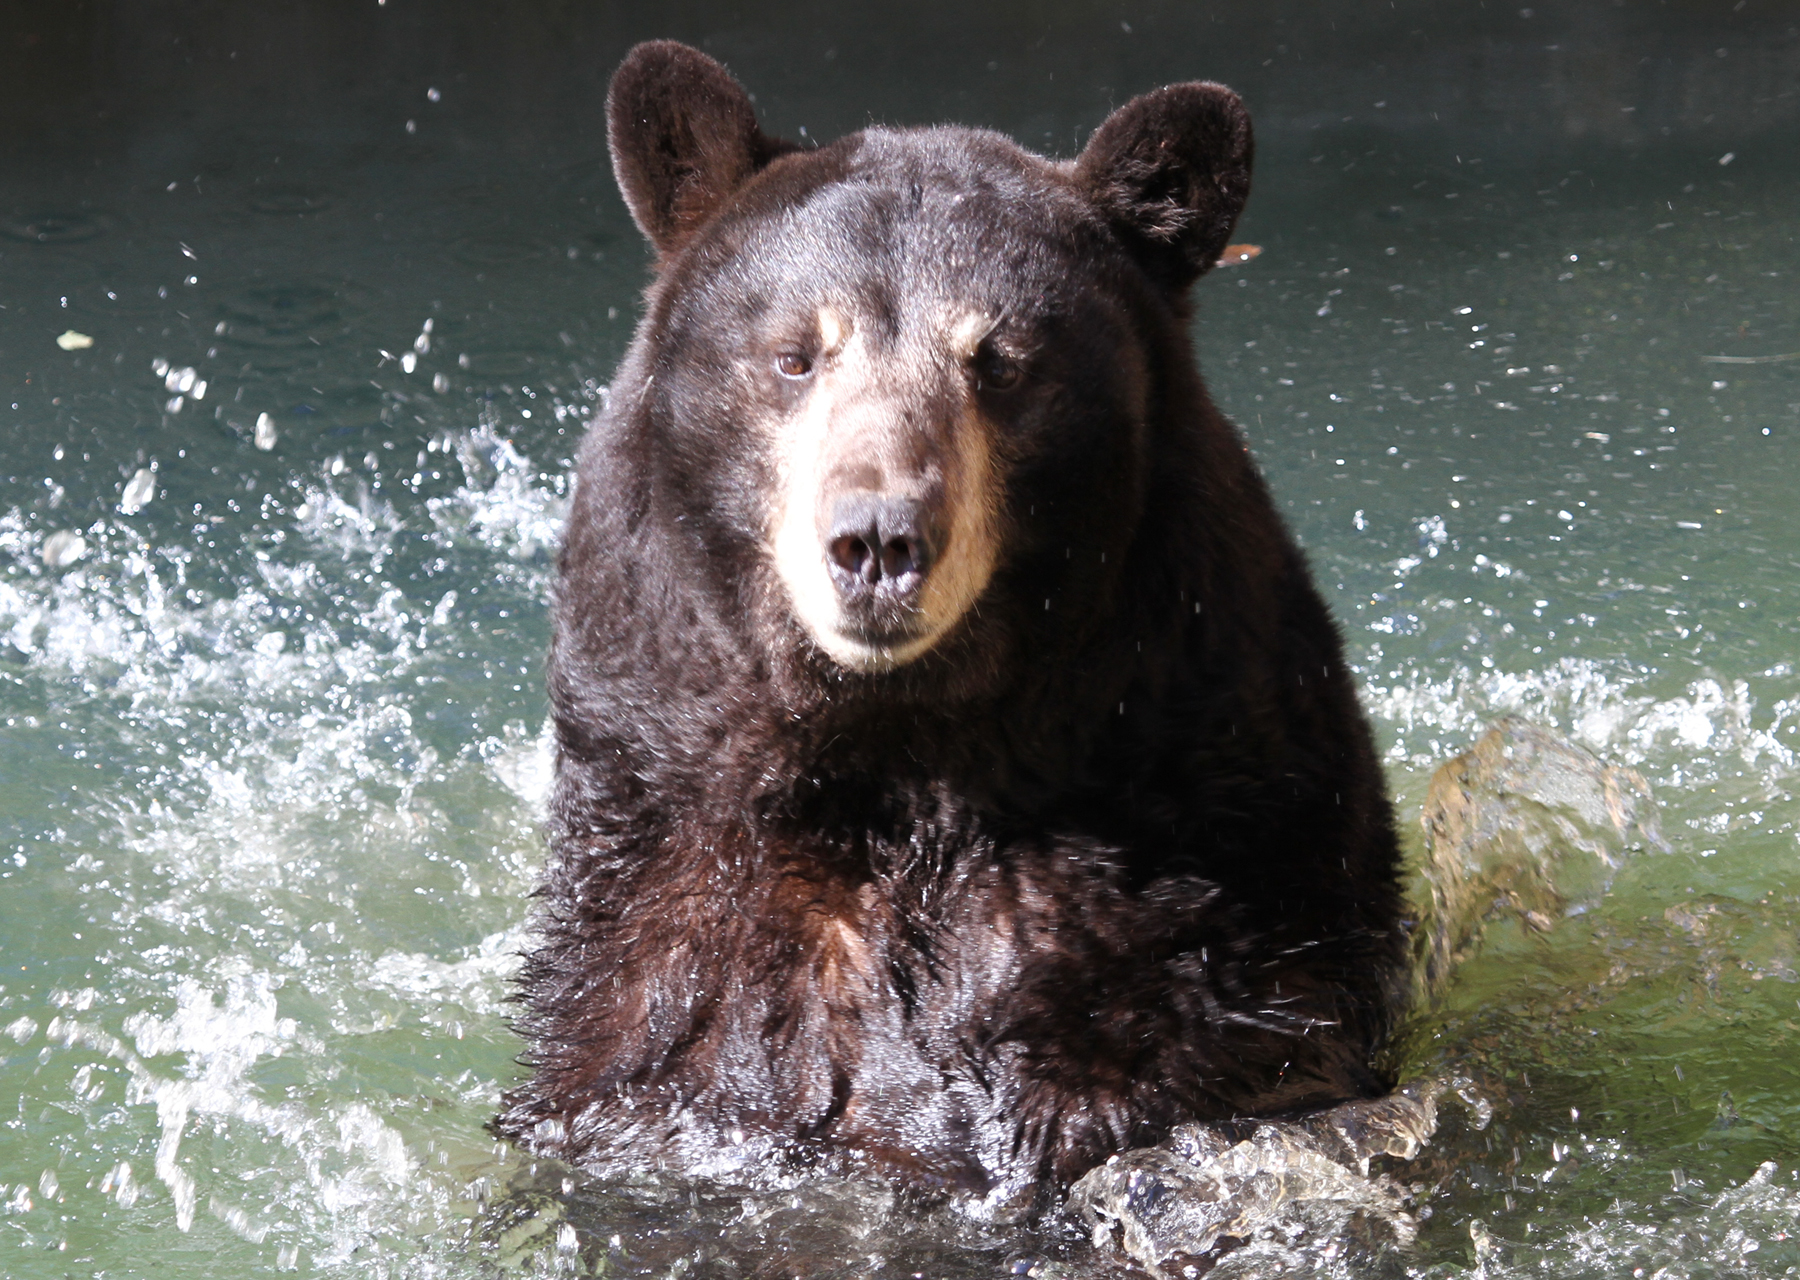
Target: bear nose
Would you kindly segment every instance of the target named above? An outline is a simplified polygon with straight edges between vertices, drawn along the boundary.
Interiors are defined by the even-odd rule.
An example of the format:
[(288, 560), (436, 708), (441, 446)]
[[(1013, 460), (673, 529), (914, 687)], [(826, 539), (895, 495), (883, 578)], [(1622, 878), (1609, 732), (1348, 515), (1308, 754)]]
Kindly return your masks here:
[(841, 593), (852, 598), (878, 591), (885, 595), (904, 595), (917, 590), (932, 565), (937, 542), (927, 504), (916, 499), (862, 491), (843, 495), (834, 503), (826, 537), (827, 552), (834, 578)]

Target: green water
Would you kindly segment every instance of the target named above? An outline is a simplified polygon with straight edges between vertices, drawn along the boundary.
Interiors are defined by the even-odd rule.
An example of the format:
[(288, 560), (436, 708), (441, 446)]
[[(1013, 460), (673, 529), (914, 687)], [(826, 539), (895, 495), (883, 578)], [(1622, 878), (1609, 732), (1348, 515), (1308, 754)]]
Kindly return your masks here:
[(1782, 1275), (1800, 1264), (1800, 960), (1796, 960), (1800, 587), (1800, 363), (1706, 362), (1799, 351), (1800, 22), (1769, 6), (1406, 6), (1372, 18), (1348, 7), (1043, 6), (892, 14), (683, 6), (661, 18), (549, 5), (513, 15), (395, 0), (349, 10), (103, 7), (24, 13), (8, 56), (0, 188), (0, 1184), (0, 1273), (10, 1276), (481, 1275), (503, 1270), (624, 1274), (997, 1275), (1047, 1254), (1037, 1273), (1106, 1274), (1112, 1264), (1066, 1239), (896, 1211), (878, 1189), (802, 1181), (750, 1197), (706, 1188), (592, 1187), (499, 1149), (481, 1127), (516, 1072), (506, 999), (540, 853), (545, 603), (571, 451), (632, 325), (646, 259), (611, 187), (597, 115), (605, 73), (636, 37), (702, 40), (747, 81), (774, 130), (826, 138), (870, 120), (982, 122), (1066, 155), (1114, 103), (1163, 81), (1207, 74), (1243, 88), (1259, 121), (1258, 185), (1239, 236), (1265, 252), (1202, 283), (1196, 338), (1213, 391), (1247, 433), (1343, 624), (1410, 825), (1431, 770), (1503, 713), (1524, 714), (1647, 776), (1671, 850), (1637, 856), (1600, 907), (1539, 938), (1499, 931), (1409, 1043), (1408, 1071), (1464, 1071), (1498, 1104), (1486, 1132), (1453, 1118), (1415, 1167), (1424, 1230), (1410, 1253), (1316, 1250), (1263, 1259), (1261, 1271), (1465, 1275)]

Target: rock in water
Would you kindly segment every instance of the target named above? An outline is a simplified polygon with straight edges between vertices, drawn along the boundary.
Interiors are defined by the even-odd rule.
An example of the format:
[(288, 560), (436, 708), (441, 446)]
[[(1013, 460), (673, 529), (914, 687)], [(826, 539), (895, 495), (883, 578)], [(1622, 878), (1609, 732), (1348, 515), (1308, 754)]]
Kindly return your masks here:
[(1347, 1103), (1292, 1122), (1248, 1120), (1180, 1126), (1166, 1143), (1121, 1153), (1087, 1174), (1072, 1187), (1068, 1207), (1084, 1218), (1100, 1248), (1112, 1243), (1158, 1278), (1173, 1261), (1204, 1258), (1223, 1241), (1244, 1241), (1272, 1231), (1323, 1239), (1341, 1234), (1351, 1218), (1358, 1215), (1398, 1244), (1411, 1243), (1417, 1224), (1405, 1208), (1409, 1191), (1386, 1174), (1370, 1174), (1370, 1160), (1383, 1155), (1411, 1160), (1436, 1130), (1438, 1096), (1453, 1089), (1470, 1108), (1478, 1128), (1491, 1112), (1465, 1079), (1417, 1081), (1384, 1098)]
[(1636, 770), (1611, 765), (1553, 731), (1510, 716), (1498, 722), (1469, 751), (1443, 764), (1432, 778), (1421, 819), (1426, 837), (1423, 891), (1416, 894), (1421, 919), (1415, 935), (1414, 993), (1422, 1004), (1442, 991), (1455, 967), (1475, 949), (1489, 920), (1515, 914), (1530, 929), (1546, 933), (1558, 920), (1596, 906), (1630, 851), (1646, 847), (1666, 851), (1649, 785)]

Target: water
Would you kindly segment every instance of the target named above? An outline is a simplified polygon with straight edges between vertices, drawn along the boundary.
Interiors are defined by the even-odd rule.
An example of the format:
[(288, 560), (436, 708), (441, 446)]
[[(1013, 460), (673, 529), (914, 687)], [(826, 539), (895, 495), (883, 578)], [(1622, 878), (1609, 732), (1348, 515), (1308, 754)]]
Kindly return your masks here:
[(1779, 1275), (1798, 1265), (1796, 805), (1800, 363), (1710, 364), (1704, 358), (1798, 352), (1800, 31), (1766, 4), (1709, 14), (1648, 3), (1361, 8), (1052, 5), (875, 16), (818, 7), (679, 6), (658, 21), (552, 6), (499, 23), (481, 7), (390, 2), (343, 10), (161, 12), (123, 4), (19, 18), (0, 96), (0, 1027), (0, 1271), (15, 1277), (311, 1273), (470, 1276), (515, 1270), (741, 1274), (781, 1263), (806, 1274), (1106, 1274), (1078, 1237), (906, 1212), (883, 1189), (805, 1179), (755, 1190), (590, 1185), (497, 1148), (481, 1127), (517, 1071), (505, 1000), (541, 846), (544, 608), (570, 453), (632, 324), (646, 259), (610, 187), (598, 117), (603, 77), (634, 38), (676, 34), (729, 60), (777, 131), (826, 138), (870, 120), (983, 122), (1065, 155), (1117, 101), (1166, 80), (1207, 74), (1243, 88), (1259, 121), (1258, 185), (1239, 236), (1265, 252), (1202, 283), (1196, 336), (1212, 388), (1245, 429), (1342, 622), (1405, 812), (1416, 815), (1431, 770), (1506, 713), (1549, 726), (1650, 781), (1670, 848), (1628, 860), (1599, 905), (1539, 936), (1502, 923), (1403, 1048), (1406, 1073), (1462, 1072), (1496, 1105), (1485, 1130), (1448, 1114), (1432, 1146), (1408, 1166), (1418, 1242), (1264, 1240), (1226, 1264), (1240, 1273)]

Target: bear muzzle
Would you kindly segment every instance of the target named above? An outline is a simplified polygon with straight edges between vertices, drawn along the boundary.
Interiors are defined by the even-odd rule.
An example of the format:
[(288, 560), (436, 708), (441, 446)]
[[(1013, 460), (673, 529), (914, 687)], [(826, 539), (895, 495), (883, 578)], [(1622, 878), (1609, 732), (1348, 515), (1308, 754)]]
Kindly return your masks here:
[(852, 615), (885, 613), (897, 608), (909, 611), (915, 608), (943, 541), (941, 523), (931, 502), (912, 497), (859, 490), (838, 496), (831, 504), (830, 516), (822, 531), (829, 571), (843, 608)]
[(781, 484), (771, 508), (771, 556), (800, 623), (820, 648), (843, 668), (870, 673), (891, 670), (924, 655), (955, 627), (985, 587), (996, 558), (997, 479), (988, 441), (991, 426), (979, 416), (961, 366), (923, 343), (873, 350), (865, 334), (851, 327), (836, 356), (823, 362), (803, 407), (771, 432), (772, 452)]

